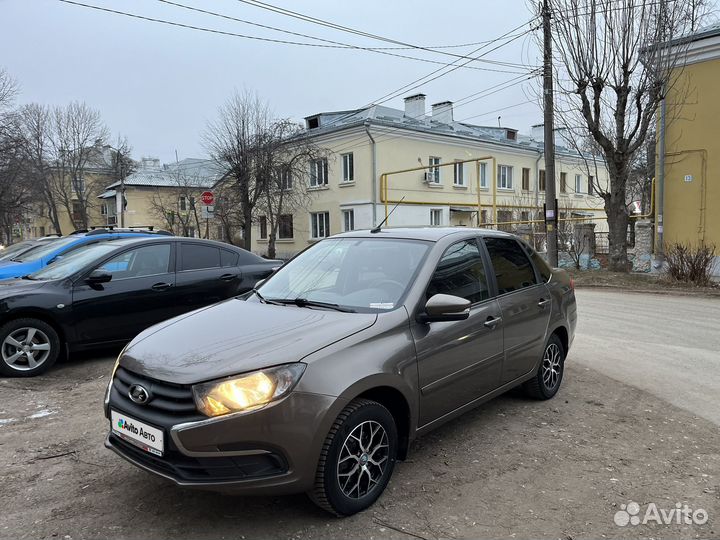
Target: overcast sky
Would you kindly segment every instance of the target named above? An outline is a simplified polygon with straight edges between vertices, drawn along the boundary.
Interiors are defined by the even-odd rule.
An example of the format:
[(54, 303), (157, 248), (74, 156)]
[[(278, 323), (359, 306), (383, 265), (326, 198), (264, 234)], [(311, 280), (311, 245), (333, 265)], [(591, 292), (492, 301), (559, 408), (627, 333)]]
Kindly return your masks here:
[[(268, 102), (278, 116), (298, 119), (322, 111), (359, 108), (441, 67), (434, 64), (359, 50), (309, 47), (266, 42), (169, 26), (49, 0), (0, 0), (0, 63), (22, 87), (18, 103), (33, 102), (56, 105), (79, 99), (99, 110), (112, 133), (128, 136), (135, 157), (155, 156), (166, 162), (175, 159), (176, 149), (180, 158), (206, 155), (200, 137), (208, 119), (215, 116), (217, 108), (235, 89), (255, 91)], [(307, 0), (266, 0), (272, 4), (371, 33), (422, 46), (440, 46), (490, 41), (532, 19), (527, 0), (369, 0), (355, 1)], [(320, 42), (195, 12), (155, 0), (77, 0), (84, 3), (175, 22), (248, 35), (310, 43)], [(532, 124), (541, 122), (541, 113), (534, 101), (496, 112), (491, 111), (533, 99), (538, 78), (455, 108), (455, 120), (482, 115), (467, 121), (496, 126), (502, 114), (502, 124), (527, 132)], [(323, 27), (258, 8), (238, 0), (174, 0), (183, 4), (320, 38), (367, 47), (387, 47), (393, 45)], [(473, 62), (473, 66), (515, 72), (501, 73), (462, 68), (385, 103), (402, 109), (402, 96), (422, 91), (427, 94), (428, 104), (448, 100), (453, 101), (517, 77), (524, 69)], [(534, 66), (540, 62), (534, 39), (526, 35), (487, 55), (489, 59)], [(395, 50), (399, 54), (452, 63), (456, 58), (415, 50)], [(457, 54), (468, 54), (480, 44), (442, 50)]]

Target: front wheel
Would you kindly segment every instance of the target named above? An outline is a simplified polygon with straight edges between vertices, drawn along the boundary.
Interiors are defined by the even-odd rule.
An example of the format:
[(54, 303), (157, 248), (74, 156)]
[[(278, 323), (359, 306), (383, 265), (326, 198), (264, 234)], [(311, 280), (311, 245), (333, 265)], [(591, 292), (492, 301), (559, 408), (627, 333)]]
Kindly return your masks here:
[(397, 428), (392, 414), (383, 406), (377, 402), (365, 399), (354, 399), (342, 411), (331, 428), (323, 446), (316, 474), (315, 488), (308, 495), (320, 507), (338, 516), (346, 516), (354, 514), (371, 506), (383, 492), (389, 481), (396, 461), (398, 442)]
[(21, 377), (29, 377), (41, 374), (51, 367), (58, 358), (60, 351), (60, 339), (53, 327), (41, 320), (30, 318), (22, 318), (7, 323), (0, 328), (0, 374), (8, 376)]
[(562, 342), (556, 334), (552, 334), (548, 340), (545, 346), (542, 359), (535, 377), (526, 382), (523, 386), (526, 393), (531, 397), (542, 400), (546, 400), (552, 398), (558, 392), (563, 378), (564, 370), (565, 351)]

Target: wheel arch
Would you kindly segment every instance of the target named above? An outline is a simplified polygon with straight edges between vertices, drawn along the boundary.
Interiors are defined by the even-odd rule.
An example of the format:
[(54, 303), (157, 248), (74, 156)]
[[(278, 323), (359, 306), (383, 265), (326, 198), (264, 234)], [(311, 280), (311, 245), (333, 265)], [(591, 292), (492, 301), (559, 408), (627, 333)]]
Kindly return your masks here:
[(6, 313), (0, 316), (0, 327), (14, 320), (25, 318), (32, 318), (40, 320), (51, 326), (57, 332), (61, 346), (61, 350), (67, 346), (67, 339), (66, 334), (61, 324), (53, 317), (45, 311), (29, 308), (24, 308)]
[(557, 335), (561, 342), (563, 346), (564, 352), (567, 356), (569, 345), (569, 334), (567, 328), (563, 325), (559, 325), (552, 330), (549, 335)]

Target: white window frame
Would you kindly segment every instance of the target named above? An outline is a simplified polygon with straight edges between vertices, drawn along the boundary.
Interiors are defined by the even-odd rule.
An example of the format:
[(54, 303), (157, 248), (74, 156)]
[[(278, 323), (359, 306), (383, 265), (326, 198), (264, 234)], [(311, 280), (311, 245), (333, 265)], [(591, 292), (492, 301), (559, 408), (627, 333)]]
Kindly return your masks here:
[[(310, 231), (312, 239), (321, 239), (330, 236), (330, 223), (329, 212), (315, 212), (310, 214)], [(324, 235), (319, 235), (321, 231)]]
[(345, 210), (342, 210), (343, 220), (343, 232), (347, 232), (355, 230), (354, 219), (354, 209), (349, 209)]
[(441, 183), (441, 175), (440, 171), (441, 167), (438, 165), (441, 165), (441, 158), (436, 156), (429, 156), (429, 165), (432, 167), (427, 171), (430, 173), (428, 182), (433, 184), (440, 185)]
[(178, 208), (180, 212), (188, 212), (190, 207), (190, 202), (189, 197), (185, 195), (181, 195), (178, 199)]
[(488, 188), (487, 175), (487, 163), (483, 162), (481, 163), (480, 164), (480, 187), (483, 188)]
[(310, 187), (313, 188), (324, 187), (328, 185), (328, 160), (325, 158), (322, 158), (311, 161)]
[(465, 176), (464, 174), (465, 170), (464, 163), (460, 160), (456, 160), (453, 167), (454, 171), (454, 175), (453, 186), (464, 187), (466, 186), (465, 181)]
[(509, 190), (513, 190), (513, 166), (498, 164), (497, 187), (498, 189)]
[(354, 182), (354, 156), (352, 152), (349, 153), (341, 154), (342, 164), (342, 174), (341, 183), (350, 183)]
[(442, 226), (443, 218), (443, 213), (442, 209), (430, 209), (430, 226)]
[(293, 186), (293, 181), (292, 172), (289, 168), (284, 168), (281, 172), (281, 181), (280, 186), (283, 191), (288, 191), (292, 190)]
[(584, 193), (582, 189), (582, 175), (580, 174), (576, 174), (575, 177), (575, 190), (576, 194), (582, 194)]

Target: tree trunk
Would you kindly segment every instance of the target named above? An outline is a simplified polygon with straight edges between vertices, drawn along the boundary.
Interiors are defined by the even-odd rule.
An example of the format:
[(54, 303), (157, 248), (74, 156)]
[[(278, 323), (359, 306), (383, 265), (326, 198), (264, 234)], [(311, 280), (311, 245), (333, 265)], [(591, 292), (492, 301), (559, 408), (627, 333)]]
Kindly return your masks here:
[(250, 203), (248, 194), (244, 192), (242, 194), (241, 209), (243, 220), (243, 248), (251, 252), (252, 248), (252, 212), (253, 208)]
[(272, 231), (269, 236), (268, 243), (268, 247), (267, 254), (268, 258), (272, 259), (276, 259), (276, 234)]
[(623, 193), (623, 198), (615, 197), (611, 195), (606, 198), (605, 208), (608, 219), (609, 267), (610, 271), (623, 272), (629, 272), (627, 253), (627, 232), (629, 219)]

